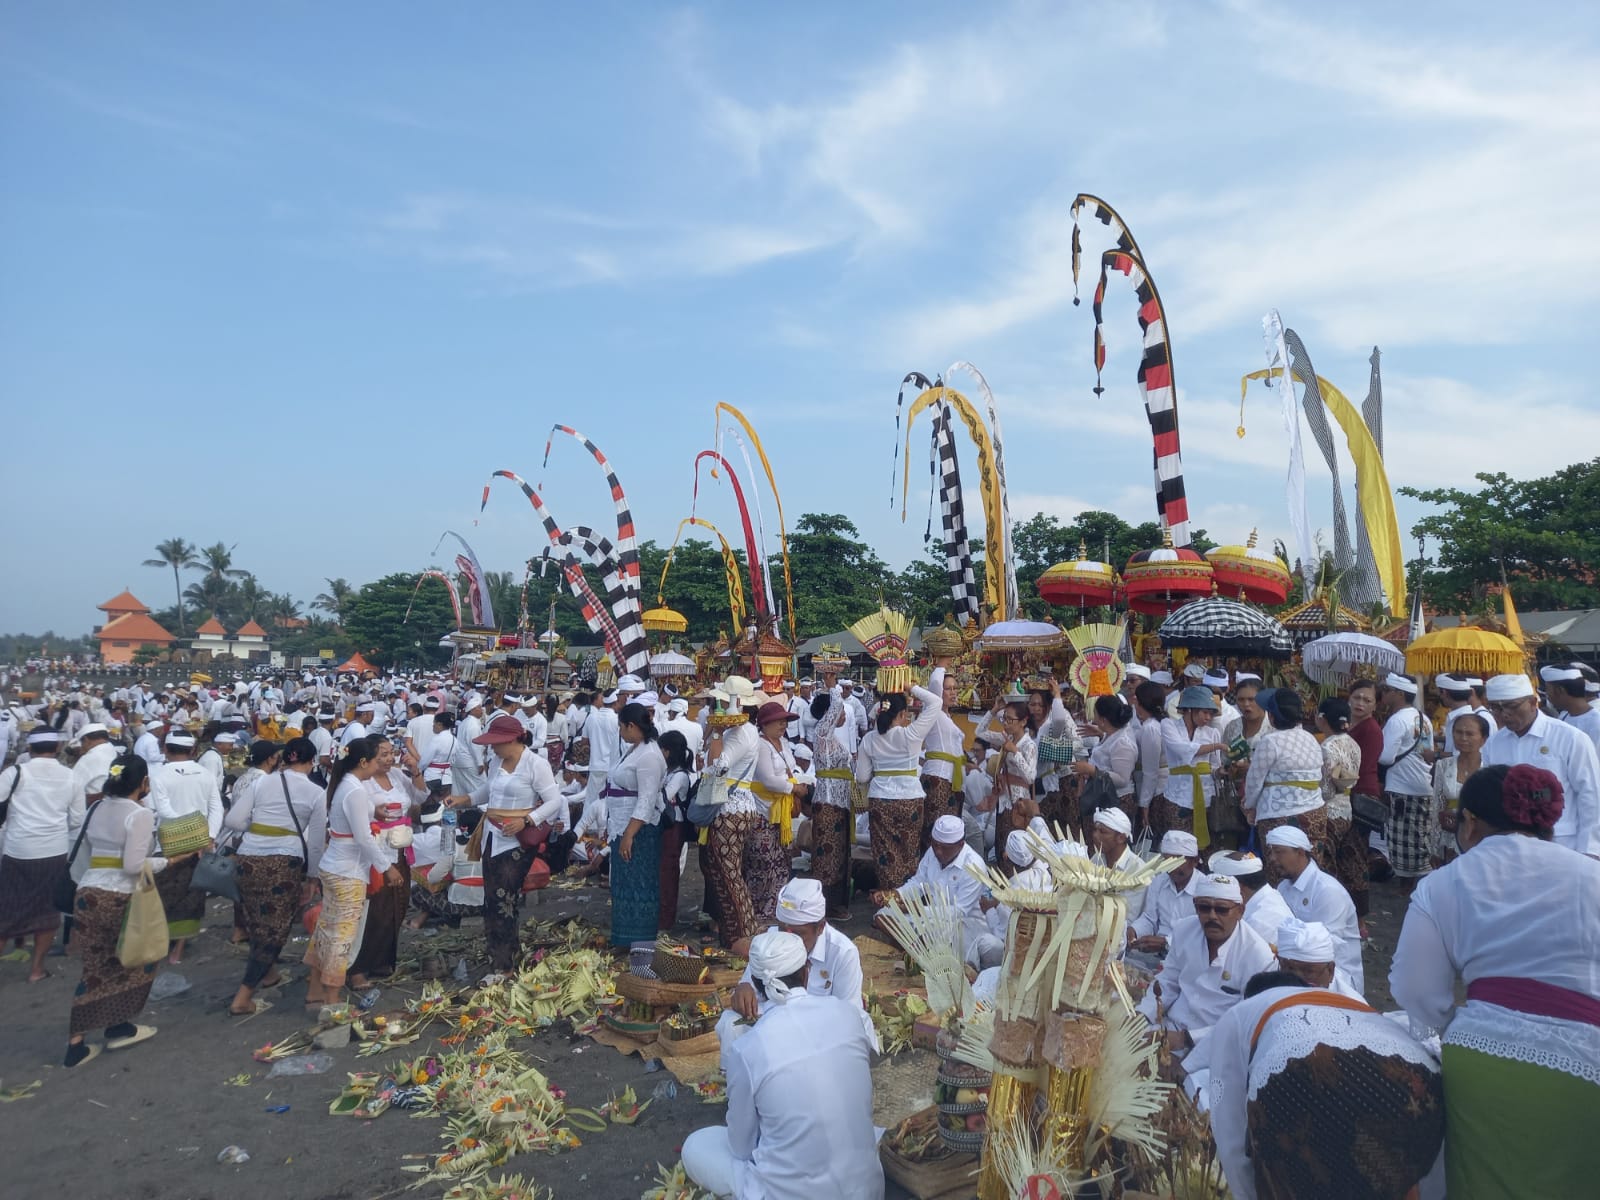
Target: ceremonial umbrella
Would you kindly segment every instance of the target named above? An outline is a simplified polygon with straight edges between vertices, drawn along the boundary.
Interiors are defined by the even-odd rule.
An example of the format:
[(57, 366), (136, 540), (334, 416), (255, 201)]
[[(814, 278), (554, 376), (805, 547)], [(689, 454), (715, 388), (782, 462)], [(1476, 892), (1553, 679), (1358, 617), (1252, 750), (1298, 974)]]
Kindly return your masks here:
[(1123, 589), (1128, 608), (1151, 615), (1164, 616), (1186, 600), (1208, 595), (1212, 590), (1213, 572), (1212, 565), (1190, 547), (1173, 547), (1170, 530), (1163, 530), (1163, 546), (1150, 550), (1136, 552), (1123, 570)]
[(651, 679), (692, 675), (695, 670), (694, 661), (681, 653), (668, 651), (651, 655), (649, 669)]
[(1046, 570), (1035, 582), (1039, 595), (1051, 604), (1064, 606), (1095, 607), (1113, 604), (1118, 588), (1118, 579), (1112, 564), (1087, 559), (1086, 544), (1080, 539), (1077, 557), (1054, 565)]
[(1524, 653), (1511, 639), (1491, 631), (1469, 626), (1433, 630), (1410, 642), (1405, 651), (1405, 664), (1408, 672), (1431, 675), (1443, 673), (1475, 675), (1486, 677), (1498, 674), (1516, 674), (1525, 671)]
[(979, 651), (1006, 653), (1053, 649), (1065, 644), (1067, 634), (1053, 623), (1019, 619), (994, 622), (987, 626), (974, 644)]
[(1164, 647), (1185, 649), (1192, 653), (1285, 659), (1292, 657), (1294, 647), (1288, 631), (1275, 619), (1263, 611), (1245, 603), (1220, 597), (1207, 597), (1182, 605), (1166, 619), (1157, 633)]
[(687, 617), (682, 614), (663, 605), (643, 612), (641, 616), (641, 624), (648, 631), (680, 634), (686, 632), (688, 625)]
[(1349, 682), (1358, 666), (1371, 667), (1380, 678), (1388, 673), (1402, 673), (1406, 667), (1405, 654), (1384, 639), (1367, 634), (1352, 631), (1331, 633), (1305, 644), (1301, 650), (1303, 666), (1306, 674), (1314, 683), (1342, 685)]
[(1288, 566), (1270, 549), (1257, 547), (1257, 532), (1252, 530), (1244, 546), (1220, 546), (1206, 552), (1205, 557), (1213, 569), (1213, 575), (1219, 594), (1246, 600), (1259, 604), (1280, 605), (1286, 600), (1292, 580)]

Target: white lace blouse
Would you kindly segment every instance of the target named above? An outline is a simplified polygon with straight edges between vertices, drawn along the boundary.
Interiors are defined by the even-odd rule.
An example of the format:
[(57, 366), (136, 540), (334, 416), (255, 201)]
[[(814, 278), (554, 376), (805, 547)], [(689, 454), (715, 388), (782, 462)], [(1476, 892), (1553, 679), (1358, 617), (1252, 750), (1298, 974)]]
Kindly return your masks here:
[(1418, 1038), (1442, 1031), (1443, 1041), (1507, 1059), (1542, 1066), (1600, 1085), (1600, 1026), (1530, 1014), (1471, 999), (1458, 1009), (1455, 1002), (1455, 982), (1506, 976), (1548, 984), (1600, 1000), (1600, 863), (1565, 847), (1518, 834), (1499, 834), (1484, 839), (1464, 854), (1419, 881), (1402, 928), (1390, 975), (1391, 994), (1407, 1013)]

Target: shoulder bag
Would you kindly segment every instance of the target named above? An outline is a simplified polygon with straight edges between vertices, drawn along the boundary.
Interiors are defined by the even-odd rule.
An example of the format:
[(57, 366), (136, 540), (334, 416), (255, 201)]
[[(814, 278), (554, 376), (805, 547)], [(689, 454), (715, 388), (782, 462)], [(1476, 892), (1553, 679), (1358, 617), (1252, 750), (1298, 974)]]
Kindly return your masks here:
[(238, 867), (235, 855), (237, 841), (224, 844), (220, 843), (203, 852), (199, 856), (191, 879), (190, 890), (219, 896), (236, 902), (241, 899), (238, 884)]
[(75, 898), (78, 885), (72, 875), (71, 870), (85, 839), (89, 823), (99, 802), (95, 806), (91, 806), (86, 814), (83, 826), (55, 882), (52, 893), (52, 902), (57, 911), (70, 916), (75, 910)]
[(117, 958), (124, 967), (142, 967), (158, 962), (167, 954), (169, 945), (166, 913), (148, 859), (128, 901), (116, 948)]

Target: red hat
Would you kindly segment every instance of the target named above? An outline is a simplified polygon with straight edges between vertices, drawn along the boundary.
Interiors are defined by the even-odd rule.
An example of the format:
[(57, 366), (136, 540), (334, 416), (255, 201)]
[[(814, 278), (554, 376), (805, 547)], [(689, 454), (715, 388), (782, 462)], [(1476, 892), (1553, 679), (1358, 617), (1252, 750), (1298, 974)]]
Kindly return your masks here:
[(774, 701), (769, 701), (761, 706), (757, 711), (755, 717), (755, 724), (759, 727), (773, 722), (798, 720), (798, 714), (788, 711), (784, 705)]
[(524, 735), (524, 727), (518, 719), (508, 714), (503, 714), (494, 718), (480, 735), (472, 739), (473, 744), (485, 745), (502, 744), (519, 740)]

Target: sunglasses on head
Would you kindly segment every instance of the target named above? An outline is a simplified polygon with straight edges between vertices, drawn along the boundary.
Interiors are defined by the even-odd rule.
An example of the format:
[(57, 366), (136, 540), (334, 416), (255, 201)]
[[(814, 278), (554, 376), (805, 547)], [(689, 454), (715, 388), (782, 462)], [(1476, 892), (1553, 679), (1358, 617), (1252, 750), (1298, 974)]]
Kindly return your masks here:
[(1196, 901), (1193, 908), (1198, 916), (1216, 916), (1225, 915), (1232, 910), (1233, 906), (1230, 902), (1216, 902)]

